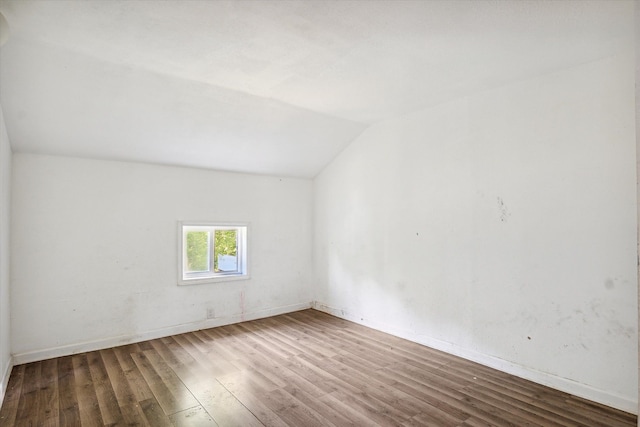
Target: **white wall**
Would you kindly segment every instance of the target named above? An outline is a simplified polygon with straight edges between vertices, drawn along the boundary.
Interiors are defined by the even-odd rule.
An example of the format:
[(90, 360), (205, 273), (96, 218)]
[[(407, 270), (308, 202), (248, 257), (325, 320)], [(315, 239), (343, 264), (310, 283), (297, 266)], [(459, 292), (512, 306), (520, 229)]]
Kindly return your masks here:
[[(640, 1), (636, 1), (634, 5), (635, 39), (636, 40), (635, 47), (635, 112), (636, 134), (636, 183), (637, 199), (640, 203), (640, 43), (637, 41), (640, 40)], [(637, 266), (638, 276), (638, 286), (640, 290), (640, 204), (637, 204), (637, 211), (638, 216), (637, 221), (638, 227), (637, 229), (639, 261)], [(639, 313), (638, 322), (640, 327), (640, 291), (638, 301)], [(638, 363), (638, 371), (640, 371), (640, 357)], [(639, 335), (638, 347), (640, 348), (640, 333)], [(639, 394), (640, 396), (640, 381), (638, 383)], [(640, 416), (638, 419), (638, 426), (640, 427)], [(640, 413), (640, 400), (639, 402), (638, 413)]]
[(0, 107), (0, 403), (3, 399), (12, 365), (10, 343), (10, 273), (9, 269), (10, 261), (10, 214), (11, 192), (11, 175), (12, 153), (10, 144), (5, 125), (2, 109)]
[[(310, 306), (311, 251), (312, 181), (216, 172), (203, 170), (14, 153), (13, 158), (12, 267), (12, 347), (17, 363), (74, 352), (285, 312)], [(179, 220), (250, 221), (251, 280), (177, 287), (177, 224)], [(208, 308), (214, 308), (216, 319), (205, 321)]]
[(466, 98), (372, 126), (315, 179), (315, 268), (317, 272), (317, 308), (629, 411), (637, 412), (637, 323), (636, 214), (633, 53), (626, 54), (473, 95)]

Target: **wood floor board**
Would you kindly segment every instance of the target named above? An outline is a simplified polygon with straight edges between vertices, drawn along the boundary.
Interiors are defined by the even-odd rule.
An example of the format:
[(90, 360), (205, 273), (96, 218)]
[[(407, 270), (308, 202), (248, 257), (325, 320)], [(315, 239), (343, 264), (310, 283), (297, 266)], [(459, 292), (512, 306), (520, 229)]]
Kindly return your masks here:
[[(523, 386), (524, 382), (512, 383), (506, 382), (504, 378), (488, 375), (474, 366), (464, 367), (466, 366), (453, 366), (449, 364), (441, 367), (442, 371), (448, 372), (452, 375), (462, 379), (466, 380), (468, 385), (480, 384), (489, 389), (495, 390), (497, 393), (518, 396), (522, 398), (535, 398), (537, 395), (536, 390), (531, 387), (527, 384)], [(411, 365), (419, 369), (424, 369), (424, 365), (419, 365), (411, 362)]]
[(182, 383), (189, 388), (188, 385), (210, 378), (215, 378), (215, 376), (210, 368), (207, 364), (200, 363), (180, 346), (175, 346), (171, 348), (166, 345), (165, 340), (154, 340), (152, 343), (153, 348), (162, 359), (164, 363), (168, 366)]
[(464, 396), (456, 391), (456, 395), (452, 396), (450, 391), (444, 393), (442, 388), (427, 386), (418, 382), (413, 379), (385, 369), (376, 373), (381, 380), (385, 377), (393, 387), (419, 399), (429, 408), (436, 408), (437, 412), (442, 412), (461, 420), (469, 417), (470, 413), (468, 408), (461, 404), (460, 399)]
[(258, 335), (254, 333), (249, 329), (241, 328), (248, 332), (242, 335), (243, 344), (255, 351), (266, 363), (275, 366), (280, 364), (289, 357), (295, 355), (295, 352), (283, 351), (277, 347), (274, 347), (271, 342), (262, 338)]
[[(409, 418), (417, 412), (416, 408), (413, 404), (413, 398), (408, 395), (398, 396), (400, 392), (394, 389), (394, 393), (386, 393), (385, 390), (378, 388), (373, 381), (368, 381), (362, 377), (354, 376), (352, 371), (348, 367), (337, 365), (333, 359), (330, 361), (325, 361), (320, 364), (320, 368), (335, 376), (338, 380), (334, 382), (337, 388), (333, 394), (347, 395), (363, 404), (364, 406), (377, 409), (378, 413), (394, 419), (402, 419)], [(402, 397), (407, 397), (407, 399), (402, 399)]]
[(205, 353), (209, 351), (210, 347), (206, 340), (204, 340), (200, 330), (196, 333), (188, 333), (176, 335), (173, 338), (176, 342), (180, 344), (185, 350), (190, 352)]
[[(448, 370), (458, 375), (465, 375), (469, 378), (475, 378), (488, 384), (492, 384), (508, 393), (526, 394), (530, 397), (538, 397), (550, 390), (549, 388), (528, 381), (487, 367), (473, 362), (467, 361), (463, 365), (454, 360), (442, 368)], [(419, 368), (421, 365), (412, 364)], [(559, 395), (554, 391), (553, 395)]]
[(53, 425), (57, 424), (59, 417), (58, 377), (58, 359), (50, 359), (42, 362), (41, 372), (40, 397), (41, 402), (40, 404), (44, 409), (43, 425)]
[(403, 422), (407, 421), (407, 418), (396, 414), (390, 413), (386, 405), (380, 404), (370, 397), (363, 393), (350, 393), (339, 390), (332, 393), (335, 398), (341, 401), (359, 413), (363, 417), (373, 424), (381, 426), (385, 426), (394, 427), (401, 426)]
[(120, 364), (113, 349), (107, 349), (99, 351), (103, 361), (109, 382), (110, 381), (113, 391), (115, 397), (119, 406), (121, 407), (129, 405), (133, 405), (138, 402), (130, 386), (123, 368)]
[[(513, 407), (518, 408), (525, 419), (549, 426), (557, 426), (566, 425), (555, 421), (556, 415), (547, 411), (534, 407), (528, 402), (532, 401), (526, 395), (520, 396), (512, 390), (504, 389), (495, 384), (489, 384), (485, 386), (481, 378), (473, 376), (473, 373), (467, 373), (456, 371), (450, 369), (445, 365), (435, 371), (430, 371), (429, 379), (438, 379), (439, 376), (441, 381), (446, 381), (447, 388), (455, 389), (466, 395), (471, 395), (476, 397), (483, 402), (488, 402), (494, 407), (508, 410)], [(420, 376), (432, 369), (421, 364), (416, 365), (414, 361), (409, 361), (409, 367), (417, 370), (409, 371), (412, 375), (416, 375)], [(422, 366), (422, 369), (416, 368), (416, 366)]]
[(344, 373), (346, 378), (349, 378), (349, 384), (370, 395), (400, 412), (402, 416), (411, 417), (419, 413), (424, 406), (423, 402), (413, 396), (395, 388), (387, 383), (378, 380), (372, 375), (365, 374), (355, 367), (344, 364), (344, 358), (337, 356), (331, 359), (331, 361), (338, 364), (340, 371)]
[(342, 328), (324, 329), (315, 328), (318, 329), (312, 334), (317, 338), (322, 338), (324, 343), (331, 342), (335, 347), (335, 353), (344, 354), (346, 352), (360, 357), (364, 360), (376, 365), (381, 366), (393, 363), (397, 360), (396, 356), (392, 354), (378, 342), (376, 346), (374, 341), (356, 334), (351, 334)]
[(278, 316), (166, 337), (123, 346), (14, 366), (0, 412), (0, 427), (19, 426), (205, 426), (210, 427), (245, 426), (445, 426), (473, 427), (486, 426), (533, 426), (556, 427), (583, 426), (629, 427), (637, 425), (637, 416), (592, 402), (378, 331), (310, 309)]
[(145, 420), (147, 424), (153, 427), (171, 427), (174, 425), (164, 412), (159, 402), (155, 398), (151, 398), (140, 402), (140, 406), (145, 417)]
[(103, 421), (107, 425), (122, 423), (123, 418), (118, 401), (113, 388), (113, 383), (109, 377), (100, 352), (96, 351), (88, 354), (89, 369)]
[[(416, 370), (411, 365), (409, 369), (402, 369), (403, 364), (398, 364), (395, 368), (376, 373), (393, 378), (403, 384), (395, 386), (402, 389), (414, 383), (414, 391), (406, 391), (410, 393), (419, 393), (424, 392), (431, 395), (431, 403), (436, 404), (435, 400), (441, 400), (448, 403), (450, 407), (447, 411), (451, 411), (451, 407), (463, 412), (473, 414), (488, 421), (493, 418), (492, 412), (488, 411), (492, 406), (484, 404), (486, 399), (492, 399), (474, 389), (472, 395), (477, 398), (472, 405), (467, 402), (469, 382), (465, 380), (458, 382), (449, 375), (443, 377), (435, 374), (441, 374), (440, 370), (436, 369), (427, 374)], [(507, 394), (502, 396), (502, 400), (494, 400), (497, 407), (513, 408), (509, 405), (503, 401), (513, 401), (510, 396)], [(555, 425), (555, 421), (538, 417), (541, 425)], [(531, 408), (520, 405), (521, 413), (527, 416)], [(415, 387), (416, 382), (420, 383), (419, 387)]]
[(275, 336), (279, 338), (284, 342), (288, 343), (292, 348), (296, 349), (298, 355), (303, 353), (318, 359), (325, 357), (331, 357), (336, 354), (320, 342), (312, 339), (287, 321), (280, 320), (280, 318), (269, 318), (265, 320), (265, 324), (270, 327), (269, 331)]
[[(19, 424), (26, 421), (31, 417), (30, 410), (37, 406), (37, 388), (39, 381), (39, 377), (41, 370), (41, 362), (34, 362), (26, 365), (24, 371), (23, 385), (19, 400), (17, 407), (16, 424)], [(36, 422), (41, 414), (37, 413), (33, 416)]]
[(153, 427), (149, 422), (146, 417), (142, 407), (138, 402), (133, 404), (127, 404), (120, 406), (122, 417), (122, 423), (115, 425), (134, 426), (138, 426)]
[[(304, 378), (308, 381), (312, 383), (326, 394), (337, 390), (334, 384), (337, 379), (333, 376), (320, 369), (315, 365), (302, 358), (299, 355), (289, 359), (289, 362), (286, 367), (291, 371)], [(316, 360), (311, 357), (312, 360)]]
[(153, 393), (145, 379), (135, 363), (131, 354), (136, 354), (140, 349), (127, 346), (123, 347), (117, 347), (113, 349), (114, 353), (119, 364), (128, 383), (129, 387), (137, 402), (142, 402), (153, 398)]
[(287, 376), (287, 381), (288, 385), (284, 388), (293, 388), (306, 391), (305, 393), (315, 398), (318, 398), (328, 393), (328, 391), (319, 385), (310, 380), (305, 377), (298, 374), (295, 369), (290, 369), (295, 365), (291, 362), (287, 361), (283, 368), (286, 368)]
[(264, 395), (272, 391), (264, 389), (263, 386), (256, 382), (253, 375), (245, 375), (242, 373), (232, 373), (220, 379), (220, 383), (262, 423), (266, 426), (283, 427), (288, 425), (280, 417), (267, 406), (263, 398)]
[(326, 340), (323, 336), (314, 336), (310, 334), (314, 329), (301, 327), (301, 324), (284, 316), (277, 317), (268, 319), (268, 324), (272, 333), (279, 336), (282, 340), (295, 348), (300, 348), (299, 353), (303, 353), (318, 358), (331, 357), (336, 354), (331, 347), (327, 345)]
[(497, 425), (493, 423), (487, 423), (486, 421), (477, 419), (478, 418), (471, 417), (461, 423), (456, 425), (456, 427), (493, 427)]
[(133, 354), (134, 360), (138, 366), (150, 387), (156, 399), (164, 411), (167, 416), (177, 412), (197, 406), (199, 404), (193, 395), (176, 374), (165, 362), (151, 346), (151, 349), (138, 353)]
[(385, 368), (382, 372), (391, 372), (406, 380), (418, 385), (419, 389), (436, 393), (456, 399), (461, 399), (464, 395), (461, 391), (464, 385), (440, 376), (440, 370), (426, 371), (422, 372), (411, 369), (407, 369), (407, 365), (403, 363), (399, 363)]
[(81, 424), (84, 426), (101, 426), (105, 425), (100, 409), (93, 381), (90, 372), (86, 353), (72, 356), (73, 371), (74, 373), (76, 394), (77, 398)]
[[(289, 367), (291, 365), (290, 358), (297, 355), (291, 352), (282, 352), (272, 351), (269, 345), (270, 341), (262, 342), (255, 338), (255, 349), (270, 362), (270, 369), (260, 369), (255, 373), (270, 373), (271, 375), (283, 380), (283, 384), (280, 384), (280, 387), (291, 385), (297, 386), (306, 390), (313, 395), (318, 396), (325, 394), (325, 392), (303, 377), (299, 375), (294, 371), (290, 370)], [(268, 390), (274, 390), (278, 387), (274, 382)]]
[(18, 406), (22, 393), (22, 388), (25, 370), (26, 365), (21, 365), (13, 368), (12, 372), (9, 379), (2, 408), (0, 408), (0, 425), (7, 425), (5, 426), (15, 425), (15, 421), (17, 416)]
[[(424, 352), (420, 355), (399, 346), (379, 341), (373, 339), (363, 340), (360, 338), (360, 341), (364, 343), (377, 353), (387, 354), (391, 364), (400, 361), (413, 361), (425, 365), (429, 365), (438, 368), (444, 366), (448, 361), (447, 359), (434, 352)], [(341, 334), (342, 338), (348, 340), (355, 339), (353, 336), (345, 332)], [(358, 333), (357, 337), (361, 337)]]
[(59, 417), (59, 425), (81, 425), (79, 407), (79, 403), (75, 387), (75, 375), (71, 356), (58, 358), (58, 395)]
[(309, 407), (286, 391), (285, 389), (279, 389), (269, 393), (265, 394), (262, 399), (266, 406), (270, 408), (286, 425), (316, 427), (329, 426), (333, 425), (329, 420), (324, 418), (313, 409)]
[(471, 395), (465, 394), (464, 383), (460, 383), (445, 376), (441, 376), (441, 372), (438, 370), (428, 374), (413, 370), (405, 370), (399, 369), (394, 371), (406, 376), (404, 381), (415, 380), (421, 384), (417, 392), (424, 392), (431, 395), (431, 399), (439, 399), (446, 403), (451, 407), (474, 416), (487, 422), (492, 422), (498, 425), (503, 425), (507, 426), (532, 425), (524, 419), (515, 417), (507, 413), (502, 416), (496, 415), (498, 409), (485, 403), (482, 399), (478, 399), (476, 395)]
[(279, 339), (266, 332), (265, 333), (265, 328), (258, 328), (253, 322), (249, 322), (246, 324), (241, 324), (240, 327), (249, 332), (248, 337), (257, 343), (258, 346), (264, 348), (271, 353), (274, 354), (283, 359), (299, 354), (301, 352), (298, 351), (288, 343), (284, 343)]
[(243, 335), (246, 333), (234, 328), (226, 328), (228, 332), (233, 334), (225, 337), (226, 341), (225, 343), (236, 351), (237, 354), (242, 354), (244, 357), (236, 359), (236, 364), (242, 364), (244, 369), (254, 369), (259, 371), (273, 383), (279, 387), (285, 387), (287, 384), (281, 373), (283, 367), (278, 364), (276, 360), (267, 357)]
[(194, 426), (201, 427), (218, 427), (218, 425), (208, 413), (204, 409), (201, 405), (196, 407), (192, 408), (172, 414), (169, 418), (172, 423), (175, 427), (190, 427)]
[(588, 402), (583, 399), (579, 399), (574, 396), (569, 396), (562, 401), (566, 404), (565, 408), (571, 408), (579, 412), (590, 420), (596, 421), (604, 425), (612, 427), (617, 427), (626, 425), (634, 420), (634, 417), (629, 414), (621, 413), (619, 411), (614, 413), (605, 409), (605, 407), (594, 402)]
[(215, 381), (205, 390), (200, 392), (196, 391), (195, 395), (204, 408), (213, 418), (216, 423), (222, 426), (229, 426), (248, 427), (261, 426), (263, 425), (248, 408), (239, 401), (230, 391), (217, 381)]
[(329, 389), (331, 393), (338, 391), (344, 391), (348, 393), (357, 393), (361, 391), (357, 386), (353, 385), (351, 379), (344, 375), (344, 372), (338, 367), (332, 367), (330, 359), (324, 359), (320, 361), (315, 361), (309, 358), (305, 355), (299, 355), (296, 359), (304, 363), (306, 366), (315, 371), (325, 380), (325, 386)]
[(516, 408), (524, 414), (528, 414), (526, 418), (535, 421), (540, 424), (551, 426), (570, 426), (575, 424), (576, 420), (570, 420), (562, 415), (548, 410), (540, 405), (535, 405), (533, 401), (523, 400), (513, 397), (504, 398), (504, 395), (482, 387), (476, 386), (464, 390), (465, 394), (480, 396), (483, 401), (499, 409), (508, 410), (512, 408)]
[(216, 333), (215, 329), (196, 331), (192, 334), (206, 344), (206, 353), (209, 358), (220, 364), (227, 367), (226, 372), (230, 372), (233, 370), (239, 370), (238, 358), (242, 360), (242, 355), (239, 357), (238, 353), (228, 346), (224, 345), (224, 338)]
[(193, 341), (182, 335), (165, 339), (165, 343), (170, 353), (174, 353), (177, 359), (182, 363), (191, 366), (201, 375), (203, 374), (217, 376), (224, 375), (229, 372), (236, 371), (240, 369), (226, 359), (215, 350), (213, 350), (211, 344), (203, 343), (194, 333)]
[(317, 400), (331, 409), (342, 417), (347, 419), (348, 422), (342, 425), (348, 426), (349, 425), (356, 426), (377, 425), (379, 424), (375, 423), (362, 412), (345, 402), (341, 400), (332, 393), (330, 393), (322, 396)]
[(285, 391), (321, 416), (327, 423), (331, 423), (336, 426), (346, 426), (354, 424), (338, 410), (324, 402), (321, 398), (325, 396), (325, 394), (319, 395), (313, 395), (307, 392), (308, 388), (301, 388), (294, 385), (290, 385), (285, 388)]
[(507, 395), (511, 405), (526, 411), (532, 411), (562, 425), (572, 426), (578, 424), (586, 425), (599, 423), (598, 419), (586, 415), (581, 411), (571, 412), (566, 410), (568, 394), (547, 388), (523, 379), (512, 377), (507, 374), (495, 371), (477, 364), (470, 363), (463, 365), (457, 364), (453, 373), (457, 375), (466, 375), (476, 380), (467, 387), (473, 388), (476, 393), (480, 392), (485, 395), (492, 396), (497, 399), (504, 399)]
[(150, 350), (152, 349), (151, 342), (149, 341), (144, 341), (131, 345), (138, 348), (137, 352), (136, 350), (135, 352), (138, 353), (143, 351)]
[(559, 424), (551, 422), (540, 417), (536, 417), (524, 411), (514, 411), (506, 405), (508, 409), (505, 409), (505, 405), (495, 406), (492, 402), (488, 402), (481, 396), (475, 394), (471, 395), (466, 395), (462, 400), (465, 406), (475, 409), (473, 415), (488, 422), (495, 422), (501, 425), (517, 427), (530, 426), (558, 426)]
[(459, 419), (447, 413), (429, 410), (431, 411), (419, 413), (403, 423), (403, 426), (411, 427), (424, 426), (457, 426), (464, 422), (464, 420)]
[(203, 336), (203, 339), (209, 338), (211, 341), (207, 343), (210, 348), (218, 352), (221, 357), (235, 365), (245, 365), (250, 364), (252, 359), (250, 355), (249, 349), (244, 348), (239, 340), (226, 329), (221, 328), (217, 328), (199, 331), (193, 334), (197, 337)]

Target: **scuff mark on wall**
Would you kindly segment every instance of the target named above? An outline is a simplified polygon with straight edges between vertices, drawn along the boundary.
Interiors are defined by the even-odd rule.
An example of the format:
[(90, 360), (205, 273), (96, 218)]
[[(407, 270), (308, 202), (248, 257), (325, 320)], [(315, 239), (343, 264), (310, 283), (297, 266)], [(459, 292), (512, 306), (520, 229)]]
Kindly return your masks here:
[(240, 294), (240, 303), (241, 317), (241, 321), (245, 321), (245, 293), (243, 289)]
[(511, 214), (508, 210), (506, 205), (501, 197), (497, 197), (498, 207), (500, 211), (500, 221), (502, 222), (506, 222), (507, 220), (511, 215)]

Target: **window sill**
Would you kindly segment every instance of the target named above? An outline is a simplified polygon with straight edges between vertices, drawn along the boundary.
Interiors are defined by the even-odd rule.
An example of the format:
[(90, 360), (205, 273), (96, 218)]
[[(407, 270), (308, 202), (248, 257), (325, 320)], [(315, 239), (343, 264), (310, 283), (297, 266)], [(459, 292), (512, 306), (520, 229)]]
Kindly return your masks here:
[(245, 275), (231, 275), (211, 277), (204, 278), (184, 279), (178, 279), (178, 285), (181, 286), (198, 285), (202, 284), (215, 283), (236, 281), (245, 280), (249, 280), (252, 276), (244, 274)]

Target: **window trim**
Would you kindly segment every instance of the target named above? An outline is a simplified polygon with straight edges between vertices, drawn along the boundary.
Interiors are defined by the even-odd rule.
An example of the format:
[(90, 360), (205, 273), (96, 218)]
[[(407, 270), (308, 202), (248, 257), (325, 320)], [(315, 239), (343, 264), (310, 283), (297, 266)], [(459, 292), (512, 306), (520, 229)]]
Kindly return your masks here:
[[(242, 280), (246, 280), (250, 279), (249, 268), (249, 262), (250, 256), (249, 252), (250, 244), (249, 240), (250, 234), (250, 224), (247, 222), (223, 222), (201, 221), (179, 221), (177, 229), (178, 253), (178, 286), (191, 285)], [(201, 228), (205, 231), (209, 231), (213, 232), (216, 229), (237, 229), (239, 234), (238, 243), (238, 272), (233, 272), (215, 273), (210, 271), (199, 273), (193, 273), (186, 275), (184, 269), (186, 259), (185, 248), (185, 227)], [(212, 247), (209, 251), (213, 251)]]

